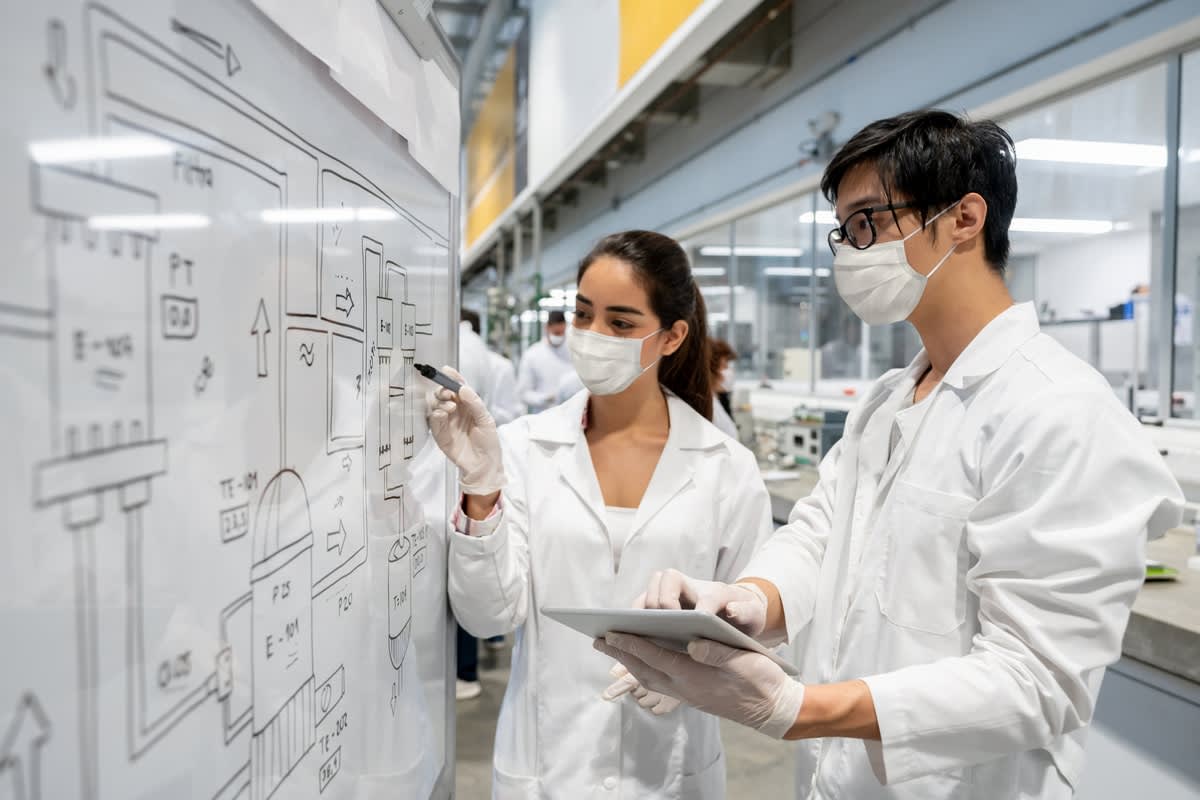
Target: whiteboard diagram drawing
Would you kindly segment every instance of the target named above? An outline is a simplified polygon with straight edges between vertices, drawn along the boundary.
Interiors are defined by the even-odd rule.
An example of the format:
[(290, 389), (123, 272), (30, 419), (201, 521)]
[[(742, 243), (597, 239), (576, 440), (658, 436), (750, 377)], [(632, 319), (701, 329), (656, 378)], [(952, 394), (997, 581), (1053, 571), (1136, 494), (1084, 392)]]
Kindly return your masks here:
[[(403, 201), (243, 93), (265, 65), (254, 47), (235, 40), (238, 3), (184, 20), (150, 2), (64, 3), (76, 10), (43, 19), (45, 107), (80, 118), (89, 135), (63, 141), (142, 147), (150, 156), (49, 157), (26, 153), (31, 224), (42, 232), (24, 296), (0, 296), (0, 344), (29, 391), (43, 396), (44, 435), (22, 434), (40, 454), (20, 474), (32, 526), (56, 553), (62, 540), (70, 582), (29, 586), (70, 610), (71, 668), (52, 669), (36, 692), (6, 665), (0, 693), (0, 798), (169, 796), (186, 779), (189, 796), (262, 800), (278, 796), (351, 796), (354, 776), (369, 770), (366, 742), (375, 728), (408, 724), (396, 706), (426, 709), (441, 679), (411, 665), (415, 620), (445, 626), (443, 588), (425, 567), (444, 498), (414, 498), (414, 478), (429, 483), (415, 457), (425, 436), (422, 401), (412, 365), (417, 358), (447, 357), (449, 254), (449, 199)], [(391, 692), (372, 693), (380, 669), (395, 671)], [(70, 671), (70, 691), (48, 704)], [(31, 565), (46, 556), (36, 546), (28, 551)], [(441, 206), (446, 216), (431, 223), (428, 211)], [(426, 644), (425, 664), (442, 664)]]

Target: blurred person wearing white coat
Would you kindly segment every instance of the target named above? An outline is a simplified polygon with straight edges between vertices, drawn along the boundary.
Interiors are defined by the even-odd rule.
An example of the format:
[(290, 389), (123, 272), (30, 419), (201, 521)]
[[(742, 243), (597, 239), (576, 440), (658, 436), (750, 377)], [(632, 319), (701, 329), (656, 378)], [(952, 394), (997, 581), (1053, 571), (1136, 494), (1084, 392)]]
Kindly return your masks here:
[(461, 309), (459, 343), (460, 365), (459, 370), (484, 401), (498, 424), (505, 424), (522, 415), (524, 411), (516, 390), (515, 368), (510, 360), (490, 349), (482, 337), (479, 314), (468, 309)]
[(713, 412), (713, 422), (722, 432), (739, 441), (739, 432), (731, 414), (731, 399), (734, 386), (734, 364), (737, 354), (729, 343), (721, 339), (711, 339), (710, 365), (712, 376), (714, 393)]
[(566, 343), (566, 319), (562, 310), (549, 311), (545, 336), (531, 346), (522, 354), (518, 367), (517, 387), (520, 400), (527, 408), (529, 413), (537, 413), (557, 404), (558, 390), (563, 377), (573, 371), (570, 355)]
[(836, 284), (850, 308), (870, 325), (910, 320), (926, 347), (908, 367), (884, 375), (847, 419), (844, 436), (820, 465), (820, 482), (732, 585), (670, 571), (652, 577), (645, 602), (648, 607), (697, 607), (722, 614), (762, 642), (791, 641), (800, 657), (801, 680), (791, 680), (768, 658), (709, 642), (691, 643), (688, 657), (670, 653), (639, 637), (610, 635), (595, 646), (622, 661), (643, 686), (780, 738), (800, 739), (797, 792), (799, 798), (1061, 800), (1072, 797), (1083, 770), (1086, 737), (1106, 667), (1118, 659), (1130, 609), (1144, 578), (1144, 540), (1179, 522), (1182, 493), (1145, 433), (1097, 372), (1040, 331), (1033, 305), (1014, 305), (1002, 278), (1017, 190), (1013, 140), (993, 122), (970, 122), (945, 112), (923, 111), (873, 123), (850, 139), (828, 165), (821, 185), (842, 224), (830, 234)]
[(715, 580), (732, 580), (772, 529), (769, 499), (752, 453), (719, 432), (708, 420), (712, 402), (703, 300), (679, 244), (659, 234), (634, 231), (603, 238), (581, 264), (570, 347), (585, 389), (561, 406), (497, 429), (469, 386), (455, 395), (442, 389), (431, 402), (430, 425), (434, 438), (459, 469), (464, 500), (450, 540), (449, 591), (454, 614), (478, 637), (516, 631), (511, 675), (495, 736), (493, 798), (578, 798), (595, 796), (708, 800), (724, 797), (725, 771), (717, 718), (646, 691), (576, 632), (541, 615), (542, 606), (619, 607), (631, 604), (654, 572), (676, 566)]
[[(479, 314), (463, 307), (460, 312), (459, 347), (459, 372), (475, 390), (498, 424), (504, 424), (523, 414), (523, 408), (517, 399), (514, 370), (509, 360), (491, 351), (480, 335), (481, 326)], [(478, 674), (478, 642), (459, 625), (457, 635), (456, 696), (458, 700), (469, 700), (480, 696), (482, 689)], [(503, 636), (486, 643), (492, 650), (503, 644)]]

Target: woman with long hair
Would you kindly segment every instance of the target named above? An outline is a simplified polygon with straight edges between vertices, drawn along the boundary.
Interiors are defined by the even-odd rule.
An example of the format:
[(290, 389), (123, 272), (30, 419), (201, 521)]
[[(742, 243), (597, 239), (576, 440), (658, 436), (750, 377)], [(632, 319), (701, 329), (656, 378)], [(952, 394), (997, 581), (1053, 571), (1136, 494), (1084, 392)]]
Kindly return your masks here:
[(711, 424), (713, 395), (704, 302), (683, 251), (674, 240), (654, 232), (630, 231), (603, 238), (579, 265), (576, 307), (567, 342), (584, 389), (559, 407), (516, 420), (499, 431), (472, 389), (440, 390), (431, 402), (430, 423), (434, 438), (459, 469), (463, 498), (449, 549), (449, 594), (455, 614), (465, 628), (480, 638), (515, 631), (512, 673), (499, 718), (494, 755), (493, 798), (590, 797), (723, 798), (724, 764), (717, 719), (645, 690), (578, 633), (540, 615), (541, 607), (628, 607), (656, 572), (671, 569), (733, 581), (755, 548), (772, 530), (769, 499), (752, 454)]

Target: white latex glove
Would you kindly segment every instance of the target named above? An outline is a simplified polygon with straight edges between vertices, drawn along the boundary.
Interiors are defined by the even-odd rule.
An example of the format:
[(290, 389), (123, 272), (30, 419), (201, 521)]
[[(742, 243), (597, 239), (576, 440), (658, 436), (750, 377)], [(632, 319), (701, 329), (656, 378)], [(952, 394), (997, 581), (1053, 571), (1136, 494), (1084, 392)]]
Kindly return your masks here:
[(636, 678), (630, 674), (624, 665), (617, 662), (610, 671), (610, 675), (617, 679), (600, 695), (605, 701), (613, 701), (628, 693), (632, 695), (641, 707), (646, 709), (656, 716), (666, 715), (675, 710), (682, 703), (678, 699), (656, 692), (651, 691), (642, 686)]
[(751, 637), (757, 637), (765, 631), (767, 617), (767, 597), (760, 588), (752, 584), (730, 584), (693, 578), (673, 569), (662, 572), (655, 572), (645, 593), (635, 601), (634, 607), (657, 609), (694, 609), (717, 615)]
[(434, 440), (447, 458), (460, 469), (460, 485), (463, 493), (471, 495), (488, 495), (503, 489), (506, 484), (497, 425), (479, 396), (452, 367), (444, 366), (440, 370), (464, 385), (457, 394), (440, 387), (432, 393), (428, 403), (428, 423)]
[(677, 698), (698, 709), (753, 728), (773, 738), (782, 738), (794, 725), (803, 703), (804, 685), (792, 679), (773, 661), (757, 653), (733, 648), (706, 639), (691, 642), (686, 653), (665, 649), (641, 637), (626, 634), (610, 633), (593, 643), (597, 650), (619, 661), (649, 690)]

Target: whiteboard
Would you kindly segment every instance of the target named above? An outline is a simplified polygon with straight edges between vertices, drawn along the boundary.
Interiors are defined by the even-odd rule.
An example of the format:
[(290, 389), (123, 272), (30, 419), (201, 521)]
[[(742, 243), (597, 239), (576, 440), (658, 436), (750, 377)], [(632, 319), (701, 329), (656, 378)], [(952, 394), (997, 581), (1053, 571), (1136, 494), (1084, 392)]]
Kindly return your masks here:
[(453, 782), (453, 726), (445, 572), (447, 469), (424, 425), (424, 391), (413, 374), (413, 362), (451, 363), (456, 349), (455, 199), (410, 158), (406, 142), (329, 77), (329, 68), (287, 38), (247, 1), (42, 0), (5, 5), (1, 35), (0, 224), (6, 243), (0, 295), (0, 431), (4, 521), (0, 539), (0, 799), (443, 797)]

